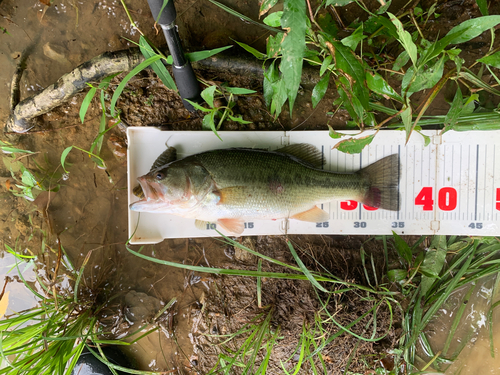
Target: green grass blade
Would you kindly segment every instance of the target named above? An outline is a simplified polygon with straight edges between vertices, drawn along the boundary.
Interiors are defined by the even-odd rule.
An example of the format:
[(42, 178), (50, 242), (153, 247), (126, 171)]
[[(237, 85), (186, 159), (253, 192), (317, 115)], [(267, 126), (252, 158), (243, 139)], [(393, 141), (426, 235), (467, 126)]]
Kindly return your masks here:
[(79, 117), (83, 125), (86, 113), (93, 98), (97, 90), (95, 87), (91, 87), (91, 88), (87, 94), (82, 102), (79, 113)]
[(147, 59), (132, 70), (126, 76), (121, 82), (116, 89), (112, 97), (110, 106), (111, 114), (114, 118), (116, 115), (116, 111), (115, 109), (117, 101), (119, 97), (123, 91), (126, 85), (130, 80), (132, 78), (141, 71), (153, 63), (161, 59), (161, 55), (156, 55)]
[[(175, 83), (173, 79), (164, 65), (161, 61), (156, 61), (151, 64), (151, 67), (166, 87), (172, 90), (178, 91)], [(139, 44), (141, 52), (146, 59), (148, 59), (154, 56), (160, 56), (154, 50), (148, 42), (145, 37), (141, 35), (139, 40)]]
[(229, 13), (230, 14), (239, 18), (244, 21), (251, 23), (273, 32), (280, 32), (281, 30), (272, 27), (262, 23), (257, 22), (246, 16), (214, 0), (209, 0), (210, 2)]
[(324, 287), (320, 285), (316, 279), (307, 268), (303, 263), (298, 255), (290, 241), (287, 239), (286, 241), (288, 246), (291, 253), (298, 265), (300, 269), (314, 287), (326, 293), (329, 291), (324, 288)]

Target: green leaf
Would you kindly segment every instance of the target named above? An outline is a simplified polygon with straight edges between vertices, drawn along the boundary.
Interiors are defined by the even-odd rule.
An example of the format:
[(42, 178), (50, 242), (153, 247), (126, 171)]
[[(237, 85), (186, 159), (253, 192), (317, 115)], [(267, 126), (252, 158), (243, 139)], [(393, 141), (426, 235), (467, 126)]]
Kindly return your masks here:
[(283, 11), (278, 11), (270, 14), (266, 17), (263, 20), (264, 23), (270, 26), (275, 27), (280, 27), (281, 25), (280, 20), (283, 14)]
[(284, 0), (284, 4), (283, 15), (281, 21), (282, 26), (287, 32), (285, 37), (281, 45), (282, 57), (280, 65), (280, 70), (283, 76), (289, 102), (290, 110), (290, 115), (292, 115), (294, 102), (298, 92), (301, 81), (302, 66), (304, 53), (306, 47), (305, 40), (307, 20), (305, 0)]
[(267, 40), (266, 49), (267, 57), (270, 58), (274, 58), (280, 56), (282, 52), (282, 43), (285, 37), (285, 33), (279, 32), (281, 33), (278, 33), (274, 36), (269, 36)]
[(204, 107), (197, 103), (189, 100), (190, 99), (183, 99), (190, 103), (193, 107), (204, 112), (211, 112), (215, 111), (213, 109), (209, 109)]
[(281, 78), (273, 85), (273, 96), (271, 104), (270, 109), (271, 114), (277, 116), (281, 113), (282, 107), (286, 101), (287, 97), (287, 92), (285, 84), (283, 77), (279, 77)]
[(345, 134), (339, 133), (334, 130), (330, 125), (327, 125), (329, 129), (329, 136), (333, 139), (337, 139), (342, 137), (346, 135)]
[(425, 296), (430, 289), (432, 285), (436, 280), (436, 277), (438, 277), (444, 265), (447, 252), (446, 236), (437, 235), (433, 238), (430, 249), (426, 253), (422, 266), (426, 270), (432, 275), (427, 276), (425, 273), (423, 274), (420, 286), (421, 290), (421, 294)]
[(382, 4), (383, 4), (376, 12), (377, 14), (381, 14), (385, 13), (390, 6), (391, 6), (392, 0), (387, 0), (389, 1), (385, 1), (385, 3), (381, 1), (378, 1)]
[(269, 26), (255, 21), (252, 19), (240, 13), (229, 7), (214, 0), (208, 0), (212, 3), (234, 16), (239, 18), (239, 19), (247, 22), (261, 27), (270, 31), (275, 32), (280, 31), (277, 29)]
[(412, 253), (411, 249), (407, 243), (396, 233), (393, 230), (393, 235), (395, 242), (396, 249), (401, 258), (406, 261), (406, 262), (409, 267), (412, 263)]
[(112, 97), (111, 104), (111, 114), (114, 118), (116, 115), (115, 107), (118, 99), (129, 80), (141, 71), (150, 65), (154, 62), (159, 60), (161, 57), (160, 55), (156, 55), (147, 59), (132, 70), (126, 76), (120, 83), (116, 89)]
[(402, 85), (402, 92), (406, 92), (408, 97), (414, 93), (425, 89), (429, 89), (439, 82), (443, 75), (444, 68), (445, 56), (443, 55), (440, 59), (435, 62), (435, 64), (427, 66), (416, 71), (414, 67), (410, 67), (403, 78)]
[(354, 51), (356, 50), (357, 46), (363, 39), (367, 38), (367, 36), (363, 35), (363, 24), (361, 24), (351, 35), (347, 37), (342, 39), (341, 42), (344, 45)]
[[(224, 46), (226, 47), (222, 47), (210, 50), (192, 52), (190, 53), (186, 53), (185, 56), (190, 62), (194, 62), (202, 60), (217, 54), (223, 51), (233, 47), (234, 46)], [(171, 65), (173, 63), (173, 59), (171, 55), (169, 55), (166, 60), (167, 63)]]
[(268, 12), (278, 1), (279, 0), (263, 0), (260, 7), (259, 16), (260, 16)]
[(67, 157), (67, 156), (71, 150), (72, 150), (73, 146), (69, 146), (64, 150), (63, 151), (61, 155), (61, 165), (66, 174), (67, 173), (69, 172), (65, 169), (65, 161)]
[(438, 55), (448, 46), (452, 44), (458, 44), (466, 42), (480, 35), (485, 31), (494, 27), (500, 23), (500, 15), (493, 15), (491, 16), (487, 16), (475, 18), (465, 21), (452, 29), (440, 40), (436, 42), (433, 49), (428, 52), (425, 57), (425, 61), (428, 61)]
[(335, 52), (336, 68), (346, 74), (352, 81), (352, 91), (355, 97), (361, 104), (365, 110), (369, 110), (369, 92), (365, 84), (365, 70), (362, 65), (354, 55), (352, 51), (341, 43), (337, 42), (332, 43), (335, 48)]
[(364, 137), (358, 138), (352, 138), (345, 140), (341, 141), (334, 146), (333, 149), (337, 149), (342, 152), (350, 154), (356, 154), (362, 152), (363, 148), (372, 142), (375, 136), (375, 134)]
[(312, 100), (313, 108), (315, 108), (319, 102), (324, 96), (327, 90), (329, 82), (330, 76), (330, 72), (327, 73), (327, 74), (323, 76), (319, 82), (317, 83), (313, 89), (312, 94)]
[(404, 30), (402, 23), (392, 13), (388, 12), (387, 13), (390, 19), (395, 26), (397, 31), (399, 41), (407, 52), (414, 66), (416, 66), (417, 60), (417, 48), (409, 32)]
[(500, 51), (490, 55), (479, 59), (476, 61), (492, 66), (496, 68), (500, 68)]
[(452, 128), (456, 124), (459, 117), (463, 109), (463, 98), (461, 90), (459, 85), (457, 83), (457, 89), (452, 103), (450, 109), (446, 115), (443, 125), (444, 126), (443, 133)]
[(95, 87), (91, 87), (91, 88), (87, 94), (82, 102), (79, 113), (80, 119), (83, 125), (84, 119), (89, 106), (97, 90)]
[[(172, 90), (178, 91), (175, 83), (168, 71), (164, 65), (161, 61), (156, 61), (151, 64), (151, 66), (154, 71), (166, 87)], [(151, 46), (145, 38), (141, 34), (139, 41), (140, 50), (144, 57), (147, 59), (152, 57), (158, 55)]]
[(392, 68), (394, 71), (398, 71), (407, 64), (410, 58), (407, 51), (405, 49), (396, 59), (393, 65), (393, 68)]
[(383, 96), (387, 99), (390, 98), (398, 101), (403, 102), (403, 98), (385, 81), (383, 77), (376, 73), (372, 75), (368, 72), (366, 72), (366, 80), (368, 88), (378, 94)]
[(256, 93), (256, 91), (254, 90), (244, 88), (232, 87), (224, 87), (224, 89), (230, 93), (237, 95), (244, 95)]
[(216, 86), (214, 85), (212, 85), (202, 91), (200, 95), (209, 105), (212, 108), (214, 108), (214, 93), (215, 95)]
[(279, 75), (277, 70), (275, 67), (275, 62), (273, 61), (269, 67), (264, 70), (263, 86), (263, 94), (265, 102), (268, 107), (270, 106), (273, 98), (274, 91), (273, 86), (279, 79)]
[(220, 140), (222, 141), (222, 140), (217, 131), (214, 120), (215, 115), (215, 111), (204, 116), (202, 123), (202, 127), (205, 129), (211, 129)]
[(33, 187), (37, 186), (37, 182), (35, 177), (34, 177), (32, 173), (25, 169), (22, 174), (21, 179), (22, 183), (28, 186)]
[(406, 139), (408, 139), (412, 129), (412, 110), (411, 106), (407, 106), (407, 108), (401, 113), (401, 117), (406, 133)]
[(387, 272), (387, 275), (390, 282), (395, 282), (402, 283), (406, 280), (407, 276), (407, 271), (406, 271), (402, 269), (392, 269)]
[(259, 59), (263, 60), (267, 58), (267, 55), (244, 43), (234, 40), (237, 44), (248, 52), (255, 56), (258, 60)]
[(488, 9), (487, 0), (476, 0), (476, 2), (479, 8), (481, 13), (483, 16), (487, 16), (489, 13), (488, 14)]
[(186, 56), (189, 60), (189, 61), (194, 62), (202, 60), (210, 57), (228, 49), (234, 47), (231, 45), (214, 49), (210, 50), (187, 53)]
[(163, 0), (163, 3), (158, 14), (157, 18), (155, 19), (155, 23), (158, 23), (159, 18), (160, 18), (162, 13), (164, 9), (168, 3), (170, 1), (174, 1), (172, 0)]
[(229, 114), (228, 113), (228, 117), (232, 120), (239, 123), (244, 124), (248, 124), (252, 123), (252, 121), (248, 121), (243, 119), (241, 115), (237, 116), (233, 116)]
[(332, 57), (333, 56), (329, 55), (323, 60), (320, 70), (320, 76), (322, 76), (329, 67), (332, 61)]

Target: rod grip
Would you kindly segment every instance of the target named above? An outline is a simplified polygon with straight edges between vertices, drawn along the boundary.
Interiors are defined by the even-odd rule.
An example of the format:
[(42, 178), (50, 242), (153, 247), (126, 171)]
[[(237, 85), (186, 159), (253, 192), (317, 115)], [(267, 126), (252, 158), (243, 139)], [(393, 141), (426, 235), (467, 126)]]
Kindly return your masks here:
[(173, 65), (172, 67), (174, 76), (180, 95), (183, 100), (184, 105), (190, 112), (194, 112), (195, 108), (188, 102), (184, 99), (188, 99), (194, 102), (200, 102), (200, 94), (201, 90), (195, 74), (189, 62), (188, 62), (181, 67)]
[[(176, 10), (174, 4), (174, 0), (148, 0), (149, 6), (152, 13), (154, 19), (158, 24), (163, 25), (170, 25), (175, 21), (176, 17)], [(168, 1), (163, 10), (161, 10), (165, 1)]]

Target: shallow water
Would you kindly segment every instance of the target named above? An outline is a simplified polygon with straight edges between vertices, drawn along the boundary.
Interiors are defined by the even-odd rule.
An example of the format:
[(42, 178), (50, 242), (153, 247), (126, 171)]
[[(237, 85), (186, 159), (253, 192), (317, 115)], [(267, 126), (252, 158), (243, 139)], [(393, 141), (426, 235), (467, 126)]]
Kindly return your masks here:
[[(429, 324), (426, 329), (426, 334), (434, 354), (441, 352), (442, 358), (457, 359), (453, 362), (444, 362), (438, 365), (439, 370), (443, 371), (448, 375), (459, 374), (463, 375), (482, 374), (497, 374), (500, 370), (500, 315), (497, 309), (493, 310), (492, 320), (493, 334), (493, 350), (491, 346), (488, 316), (491, 306), (500, 299), (500, 294), (496, 290), (496, 295), (492, 295), (494, 291), (495, 277), (489, 277), (478, 280), (474, 285), (467, 285), (455, 291), (442, 306), (437, 315)], [(448, 337), (452, 328), (453, 321), (460, 307), (465, 304), (466, 306), (455, 333), (450, 340)], [(421, 349), (420, 354), (423, 359), (421, 367), (433, 358)], [(447, 339), (449, 343), (448, 350), (444, 351)], [(470, 298), (466, 298), (469, 291), (471, 291)], [(435, 364), (431, 366), (436, 368)]]

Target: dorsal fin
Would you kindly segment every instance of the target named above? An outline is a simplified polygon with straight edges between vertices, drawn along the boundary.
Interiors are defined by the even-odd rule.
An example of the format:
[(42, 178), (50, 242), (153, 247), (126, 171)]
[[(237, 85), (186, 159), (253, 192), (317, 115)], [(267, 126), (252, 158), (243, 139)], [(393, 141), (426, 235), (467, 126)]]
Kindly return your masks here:
[(277, 152), (288, 154), (296, 157), (313, 166), (317, 168), (321, 168), (325, 163), (325, 159), (320, 150), (319, 150), (313, 145), (305, 143), (298, 144), (289, 145), (274, 151)]
[(167, 164), (176, 160), (177, 156), (175, 147), (173, 147), (167, 146), (167, 149), (159, 155), (153, 164), (150, 170), (151, 171), (152, 171), (157, 168)]

